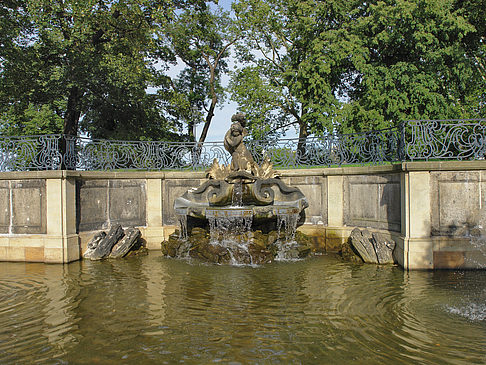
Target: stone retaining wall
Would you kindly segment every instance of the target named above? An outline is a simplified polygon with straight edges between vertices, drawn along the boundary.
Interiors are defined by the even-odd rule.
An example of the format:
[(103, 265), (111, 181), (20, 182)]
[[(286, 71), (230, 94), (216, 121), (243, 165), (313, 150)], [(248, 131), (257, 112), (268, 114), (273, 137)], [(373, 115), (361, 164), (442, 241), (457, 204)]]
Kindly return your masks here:
[[(474, 268), (486, 265), (486, 251), (483, 247), (483, 227), (486, 227), (485, 199), (486, 161), (462, 162), (417, 162), (378, 166), (282, 170), (278, 172), (287, 185), (299, 187), (310, 202), (306, 212), (306, 223), (298, 229), (313, 236), (316, 248), (325, 251), (338, 251), (355, 226), (383, 232), (397, 242), (395, 254), (400, 265), (407, 269), (423, 269), (467, 267)], [(139, 227), (150, 249), (159, 249), (161, 241), (177, 228), (173, 206), (174, 200), (188, 189), (199, 186), (205, 179), (205, 172), (180, 171), (142, 172), (40, 171), (0, 173), (0, 260), (17, 261), (68, 262), (80, 259), (88, 241), (98, 229), (105, 229), (114, 223)]]

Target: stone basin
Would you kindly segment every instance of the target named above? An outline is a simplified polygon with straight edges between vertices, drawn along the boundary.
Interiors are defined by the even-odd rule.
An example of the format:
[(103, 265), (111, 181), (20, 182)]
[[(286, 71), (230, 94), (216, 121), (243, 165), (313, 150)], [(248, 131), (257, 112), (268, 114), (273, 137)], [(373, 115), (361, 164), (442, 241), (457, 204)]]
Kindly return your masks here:
[(295, 206), (277, 205), (272, 205), (270, 206), (254, 206), (232, 207), (234, 206), (224, 207), (195, 206), (180, 208), (182, 207), (176, 208), (176, 214), (180, 216), (185, 216), (199, 219), (222, 218), (242, 218), (253, 217), (254, 221), (273, 219), (275, 219), (279, 216), (285, 216), (298, 214), (303, 210)]

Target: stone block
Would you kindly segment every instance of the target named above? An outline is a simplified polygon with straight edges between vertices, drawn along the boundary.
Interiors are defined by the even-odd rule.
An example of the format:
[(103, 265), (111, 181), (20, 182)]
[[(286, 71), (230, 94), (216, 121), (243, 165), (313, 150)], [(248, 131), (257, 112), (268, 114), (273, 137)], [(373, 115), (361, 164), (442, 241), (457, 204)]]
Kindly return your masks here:
[(418, 269), (434, 269), (433, 261), (434, 263), (433, 252), (431, 249), (426, 251), (408, 251), (408, 268), (413, 270)]
[(146, 243), (146, 248), (150, 250), (159, 250), (161, 242), (163, 241), (165, 236), (164, 233), (164, 229), (166, 228), (159, 226), (161, 227), (152, 227), (140, 228), (142, 235), (143, 239), (145, 239)]
[(66, 262), (70, 262), (79, 260), (81, 257), (80, 240), (79, 238), (76, 234), (75, 236), (67, 237), (65, 241), (67, 247), (65, 251), (67, 253), (67, 257), (64, 258)]
[(15, 247), (9, 246), (7, 252), (7, 257), (8, 261), (25, 261), (25, 248), (23, 247)]
[(479, 180), (479, 171), (460, 172), (456, 171), (439, 172), (431, 173), (431, 183), (432, 187), (431, 196), (431, 213), (432, 217), (431, 221), (432, 227), (431, 231), (432, 235), (463, 236), (468, 235), (471, 229), (480, 225), (482, 189)]
[(176, 215), (174, 209), (174, 200), (181, 196), (188, 190), (192, 188), (196, 188), (203, 183), (206, 179), (174, 179), (172, 180), (164, 180), (163, 184), (162, 203), (163, 221), (163, 225), (173, 225), (177, 224), (177, 220)]
[(48, 263), (63, 263), (64, 259), (63, 249), (61, 248), (45, 248), (44, 251), (45, 262)]
[(46, 233), (46, 197), (45, 180), (34, 179), (28, 180), (11, 181), (12, 197), (12, 233), (18, 234), (37, 233)]
[(407, 224), (408, 234), (410, 238), (428, 238), (431, 234), (431, 205), (431, 186), (430, 173), (427, 171), (421, 171), (417, 172), (408, 172), (408, 201)]
[(77, 183), (77, 223), (79, 231), (89, 231), (101, 229), (107, 225), (108, 217), (108, 180), (79, 180)]
[(434, 219), (433, 234), (437, 233), (451, 235), (461, 234), (463, 228), (472, 228), (479, 224), (480, 197), (479, 190), (479, 183), (467, 181), (439, 181), (437, 193), (438, 197), (437, 211), (438, 209), (438, 222)]
[(434, 269), (454, 269), (463, 268), (465, 263), (465, 255), (464, 251), (433, 251), (433, 260), (434, 264), (433, 265)]
[(130, 226), (146, 226), (146, 205), (147, 201), (145, 180), (138, 179), (136, 180), (111, 180), (109, 186), (109, 217), (111, 224), (120, 224), (125, 227)]
[(401, 227), (401, 205), (400, 182), (400, 174), (385, 174), (381, 175), (374, 175), (344, 176), (344, 215), (343, 213), (344, 224), (351, 226), (366, 227), (380, 229), (386, 229), (392, 231), (400, 231)]
[(342, 176), (327, 176), (327, 194), (328, 200), (327, 207), (328, 211), (327, 216), (328, 226), (339, 227), (343, 226), (344, 202), (344, 196), (343, 198), (344, 190), (344, 180)]
[(293, 187), (299, 188), (307, 199), (309, 206), (305, 211), (306, 219), (306, 223), (311, 223), (311, 218), (314, 216), (319, 216), (323, 224), (327, 224), (327, 204), (328, 200), (327, 195), (327, 179), (319, 176), (306, 176), (304, 177), (293, 177), (286, 179), (288, 180), (287, 185)]
[(401, 225), (401, 204), (400, 181), (392, 181), (385, 184), (379, 184), (379, 222), (384, 222), (389, 226), (384, 228), (394, 231), (400, 231)]
[(25, 247), (25, 261), (30, 262), (44, 262), (45, 258), (44, 257), (44, 247)]
[(162, 227), (162, 179), (147, 179), (147, 185), (146, 189), (147, 197), (147, 226), (154, 227)]
[(10, 195), (9, 182), (2, 180), (0, 183), (0, 233), (9, 233), (10, 219), (10, 212), (11, 208), (10, 203)]
[(0, 261), (7, 261), (8, 259), (8, 246), (0, 246)]

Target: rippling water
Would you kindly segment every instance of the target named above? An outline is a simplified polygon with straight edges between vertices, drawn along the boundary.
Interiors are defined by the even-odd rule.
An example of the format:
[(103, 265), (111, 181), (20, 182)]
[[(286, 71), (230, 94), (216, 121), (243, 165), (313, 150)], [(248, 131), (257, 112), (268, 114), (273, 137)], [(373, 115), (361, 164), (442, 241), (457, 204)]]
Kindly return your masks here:
[(486, 363), (486, 273), (480, 271), (404, 272), (398, 268), (344, 263), (334, 256), (323, 256), (297, 262), (279, 262), (259, 267), (235, 267), (195, 264), (163, 258), (156, 252), (147, 256), (115, 261), (73, 263), (68, 265), (0, 263), (0, 363), (116, 364), (121, 363), (246, 363), (387, 364), (393, 363), (450, 364)]

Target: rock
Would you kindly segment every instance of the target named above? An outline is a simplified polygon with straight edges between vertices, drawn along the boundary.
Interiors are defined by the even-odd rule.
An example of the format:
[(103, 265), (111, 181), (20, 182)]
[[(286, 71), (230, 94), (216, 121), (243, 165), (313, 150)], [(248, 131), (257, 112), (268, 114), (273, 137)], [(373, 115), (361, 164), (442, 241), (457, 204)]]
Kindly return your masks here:
[(91, 256), (98, 246), (101, 240), (105, 238), (106, 234), (104, 231), (99, 231), (101, 232), (96, 233), (94, 237), (88, 242), (86, 251), (83, 255), (84, 258), (91, 258)]
[(124, 233), (121, 225), (114, 225), (110, 230), (103, 239), (101, 239), (97, 247), (92, 253), (89, 258), (92, 260), (100, 260), (110, 255), (112, 249), (115, 244), (123, 237)]
[(248, 246), (248, 250), (251, 258), (251, 262), (258, 265), (271, 262), (273, 261), (274, 256), (271, 251), (264, 248), (258, 245), (253, 243)]
[(189, 255), (192, 257), (197, 258), (213, 263), (220, 263), (230, 257), (229, 256), (227, 248), (220, 245), (214, 245), (210, 243), (202, 243), (189, 251)]
[(379, 264), (393, 264), (394, 262), (393, 255), (393, 251), (395, 247), (395, 243), (393, 240), (385, 238), (385, 236), (381, 233), (372, 233), (373, 243)]
[(276, 231), (272, 231), (268, 233), (267, 240), (268, 245), (272, 245), (273, 244), (278, 240), (279, 236), (278, 232)]
[(268, 239), (267, 239), (266, 235), (262, 234), (261, 231), (255, 231), (252, 240), (253, 244), (257, 245), (258, 246), (262, 249), (266, 248), (267, 246)]
[(313, 243), (311, 238), (307, 235), (299, 231), (296, 231), (295, 235), (295, 239), (299, 244), (300, 245), (304, 245), (310, 247), (312, 247)]
[(340, 254), (341, 254), (341, 257), (347, 261), (358, 263), (363, 263), (362, 259), (356, 251), (351, 247), (350, 240), (347, 240), (349, 241), (344, 242), (342, 246)]
[(204, 236), (208, 234), (208, 232), (203, 228), (198, 227), (194, 227), (191, 232), (192, 235), (204, 235)]
[(148, 250), (146, 246), (146, 242), (144, 239), (140, 238), (141, 239), (138, 239), (130, 251), (124, 256), (126, 257), (144, 255), (148, 255)]
[(247, 265), (251, 264), (251, 257), (249, 253), (245, 250), (241, 248), (237, 247), (235, 247), (232, 251), (234, 259), (238, 262), (238, 263)]
[(113, 247), (109, 256), (111, 258), (119, 258), (123, 257), (128, 253), (141, 237), (141, 233), (139, 229), (135, 228), (129, 228), (124, 231), (124, 235), (122, 239), (117, 242)]
[(311, 247), (307, 246), (303, 246), (299, 245), (297, 249), (298, 251), (298, 256), (299, 258), (303, 258), (307, 257), (310, 253), (311, 251)]
[(358, 253), (364, 262), (371, 263), (378, 263), (378, 259), (372, 242), (372, 236), (370, 232), (365, 229), (362, 232), (359, 228), (355, 228), (351, 233), (350, 238), (350, 242), (352, 246)]

